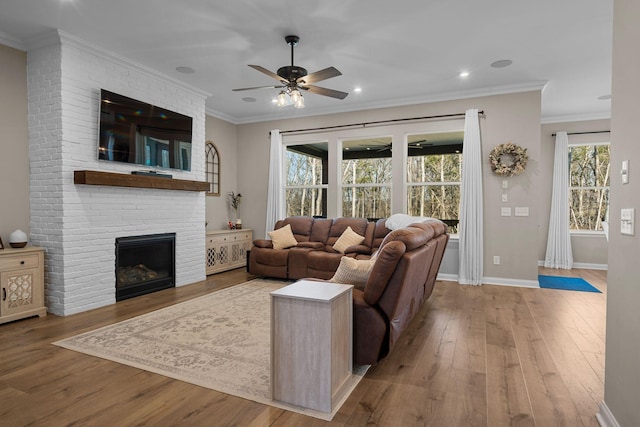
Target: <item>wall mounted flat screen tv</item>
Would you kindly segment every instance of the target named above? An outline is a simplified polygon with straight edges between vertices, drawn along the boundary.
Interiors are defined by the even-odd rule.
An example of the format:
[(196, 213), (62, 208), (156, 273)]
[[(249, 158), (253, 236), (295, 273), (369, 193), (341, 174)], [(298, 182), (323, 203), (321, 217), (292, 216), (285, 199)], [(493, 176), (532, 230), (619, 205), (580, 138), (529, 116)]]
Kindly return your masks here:
[(99, 148), (98, 158), (101, 160), (130, 163), (152, 168), (163, 168), (191, 171), (192, 118), (187, 116), (102, 89), (101, 93), (99, 119)]

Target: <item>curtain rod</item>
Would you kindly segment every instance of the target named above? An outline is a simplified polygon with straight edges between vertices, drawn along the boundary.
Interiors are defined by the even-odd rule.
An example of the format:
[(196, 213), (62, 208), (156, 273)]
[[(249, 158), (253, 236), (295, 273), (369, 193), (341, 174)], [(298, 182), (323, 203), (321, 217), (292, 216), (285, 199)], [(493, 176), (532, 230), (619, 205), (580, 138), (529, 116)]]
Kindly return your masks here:
[[(566, 134), (568, 135), (575, 135), (590, 134), (609, 133), (610, 133), (610, 130), (603, 130), (601, 131), (595, 131), (577, 132), (572, 132)], [(552, 133), (551, 136), (555, 137), (556, 135), (556, 133)]]
[[(408, 118), (397, 119), (393, 119), (377, 121), (358, 123), (312, 128), (292, 130), (281, 131), (280, 134), (314, 131), (337, 129), (342, 128), (359, 126), (364, 127), (371, 125), (409, 121), (422, 120), (434, 119), (441, 118), (449, 118), (454, 117), (465, 116), (466, 113), (457, 113), (453, 114), (449, 114), (428, 116)], [(478, 114), (484, 116), (484, 111), (479, 111)]]

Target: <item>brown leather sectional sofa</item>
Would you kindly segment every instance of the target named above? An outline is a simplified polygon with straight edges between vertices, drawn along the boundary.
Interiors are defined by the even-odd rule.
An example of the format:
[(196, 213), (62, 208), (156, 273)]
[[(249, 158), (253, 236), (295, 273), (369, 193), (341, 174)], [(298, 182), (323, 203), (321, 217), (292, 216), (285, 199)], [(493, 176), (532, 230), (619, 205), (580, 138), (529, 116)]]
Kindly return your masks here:
[[(387, 356), (404, 330), (432, 292), (449, 237), (446, 225), (439, 221), (412, 224), (406, 227), (391, 231), (385, 227), (385, 219), (372, 222), (357, 218), (316, 219), (309, 217), (289, 217), (276, 223), (275, 229), (290, 225), (298, 245), (287, 249), (274, 249), (270, 240), (259, 239), (254, 241), (249, 260), (249, 272), (256, 275), (288, 279), (313, 278), (329, 280), (336, 271), (343, 256), (359, 259), (368, 259), (377, 251), (371, 272), (365, 286), (353, 288), (353, 299), (354, 363), (359, 365), (376, 363)], [(363, 244), (348, 247), (343, 255), (331, 247), (348, 227), (365, 238)]]

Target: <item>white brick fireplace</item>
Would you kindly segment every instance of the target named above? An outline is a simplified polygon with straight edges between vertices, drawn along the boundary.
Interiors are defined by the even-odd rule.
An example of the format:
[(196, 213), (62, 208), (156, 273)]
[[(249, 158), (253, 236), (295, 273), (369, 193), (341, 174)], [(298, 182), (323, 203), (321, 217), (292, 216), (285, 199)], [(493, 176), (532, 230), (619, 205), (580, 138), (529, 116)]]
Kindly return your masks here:
[(29, 114), (31, 243), (46, 248), (46, 304), (50, 312), (60, 315), (67, 315), (115, 303), (115, 239), (119, 237), (176, 232), (176, 287), (205, 279), (205, 195), (201, 192), (81, 185), (74, 184), (74, 170), (92, 170), (127, 173), (143, 167), (97, 160), (98, 136), (98, 116), (100, 89), (104, 89), (193, 117), (192, 171), (188, 172), (170, 170), (175, 179), (204, 180), (205, 94), (156, 72), (114, 55), (60, 32), (53, 32), (32, 43), (28, 51), (28, 102)]

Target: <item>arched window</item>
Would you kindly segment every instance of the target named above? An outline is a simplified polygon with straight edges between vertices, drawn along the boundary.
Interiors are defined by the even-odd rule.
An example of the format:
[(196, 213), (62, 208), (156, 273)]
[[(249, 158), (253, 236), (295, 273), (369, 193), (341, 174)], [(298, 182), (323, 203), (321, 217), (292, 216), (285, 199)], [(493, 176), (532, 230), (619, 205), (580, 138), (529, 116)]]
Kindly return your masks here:
[(218, 151), (215, 145), (211, 141), (207, 141), (205, 150), (206, 160), (206, 180), (209, 184), (209, 188), (208, 195), (216, 196), (220, 196), (220, 159)]

